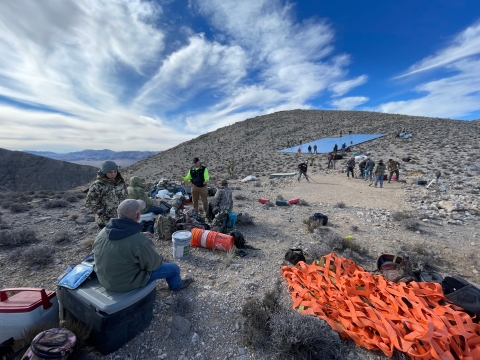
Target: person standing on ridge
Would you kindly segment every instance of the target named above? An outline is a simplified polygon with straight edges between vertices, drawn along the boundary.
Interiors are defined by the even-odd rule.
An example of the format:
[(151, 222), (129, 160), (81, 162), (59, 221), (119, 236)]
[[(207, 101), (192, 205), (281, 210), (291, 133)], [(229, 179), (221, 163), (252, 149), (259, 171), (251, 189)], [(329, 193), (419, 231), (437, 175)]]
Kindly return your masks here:
[(332, 168), (333, 166), (333, 154), (330, 152), (327, 157), (328, 164), (327, 165), (328, 168)]
[(301, 136), (299, 140), (300, 145), (302, 145), (303, 138)]
[(311, 154), (312, 154), (312, 148), (310, 144), (308, 147), (308, 153)]
[(307, 177), (307, 172), (308, 166), (306, 162), (302, 162), (297, 166), (299, 170), (298, 180), (299, 182), (302, 174), (303, 174), (308, 182), (309, 182), (308, 175)]
[(367, 159), (365, 169), (365, 181), (369, 180), (372, 181), (372, 176), (373, 170), (375, 166), (375, 163), (371, 158)]
[(396, 181), (399, 181), (399, 169), (400, 165), (399, 162), (392, 160), (394, 159), (389, 159), (389, 160), (387, 164), (388, 173), (389, 171), (388, 183), (390, 183), (393, 173), (397, 174), (396, 175)]
[(347, 163), (347, 178), (348, 178), (351, 171), (352, 177), (353, 179), (354, 177), (354, 172), (355, 162), (355, 158), (353, 157), (348, 160)]
[(182, 180), (186, 182), (191, 180), (192, 184), (192, 197), (193, 207), (198, 214), (198, 203), (199, 197), (201, 198), (203, 207), (203, 211), (206, 213), (208, 209), (208, 190), (206, 185), (210, 178), (209, 173), (207, 167), (201, 164), (199, 158), (195, 157), (193, 160), (193, 165), (187, 174)]
[(114, 161), (108, 160), (101, 164), (101, 168), (97, 171), (97, 179), (90, 187), (86, 199), (86, 207), (90, 209), (95, 215), (95, 220), (99, 228), (103, 229), (109, 221), (111, 219), (117, 217), (117, 208), (120, 203), (127, 198), (127, 187), (125, 182), (118, 169), (117, 165)]
[(374, 186), (377, 187), (377, 183), (380, 182), (380, 188), (384, 187), (383, 186), (383, 181), (386, 169), (386, 167), (382, 160), (379, 160), (379, 161), (374, 171), (375, 179), (375, 181)]
[(317, 146), (318, 145), (314, 144), (313, 149), (314, 153), (317, 154), (318, 154), (317, 151)]

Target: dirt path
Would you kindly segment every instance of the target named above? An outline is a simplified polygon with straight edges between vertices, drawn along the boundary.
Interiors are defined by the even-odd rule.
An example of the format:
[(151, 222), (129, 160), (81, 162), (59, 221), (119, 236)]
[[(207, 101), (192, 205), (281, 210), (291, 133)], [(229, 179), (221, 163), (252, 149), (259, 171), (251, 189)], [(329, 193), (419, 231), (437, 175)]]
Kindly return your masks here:
[(389, 184), (384, 180), (384, 188), (369, 186), (372, 182), (354, 178), (356, 179), (347, 178), (345, 174), (322, 174), (318, 173), (309, 175), (312, 181), (309, 183), (302, 177), (300, 182), (295, 181), (281, 192), (288, 199), (299, 197), (309, 202), (333, 205), (342, 202), (349, 205), (374, 209), (403, 210), (409, 210), (412, 208), (404, 200), (404, 192), (402, 188), (402, 183), (393, 182)]

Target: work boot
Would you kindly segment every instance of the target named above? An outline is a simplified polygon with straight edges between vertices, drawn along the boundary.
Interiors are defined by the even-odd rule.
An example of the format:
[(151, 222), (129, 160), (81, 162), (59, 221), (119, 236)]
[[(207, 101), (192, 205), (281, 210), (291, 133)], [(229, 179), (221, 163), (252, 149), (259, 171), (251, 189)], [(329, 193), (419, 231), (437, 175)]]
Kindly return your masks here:
[(181, 290), (187, 288), (190, 284), (194, 282), (195, 281), (191, 278), (184, 278), (186, 279), (182, 279), (182, 281), (183, 285), (177, 290)]

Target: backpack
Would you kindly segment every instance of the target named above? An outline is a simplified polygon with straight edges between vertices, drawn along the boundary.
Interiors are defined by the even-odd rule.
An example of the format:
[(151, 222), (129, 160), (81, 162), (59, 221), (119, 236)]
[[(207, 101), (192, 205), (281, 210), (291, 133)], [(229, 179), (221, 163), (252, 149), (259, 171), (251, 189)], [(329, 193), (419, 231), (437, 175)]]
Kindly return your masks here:
[(314, 214), (310, 216), (310, 220), (315, 221), (322, 221), (322, 225), (325, 226), (327, 225), (328, 221), (328, 216), (325, 215), (321, 213), (314, 213)]
[(214, 231), (226, 234), (228, 233), (228, 224), (230, 219), (228, 211), (222, 211), (217, 214), (212, 223), (211, 227)]
[(289, 249), (286, 253), (284, 258), (292, 264), (295, 265), (300, 261), (306, 262), (306, 261), (303, 250), (298, 248), (299, 249)]
[(190, 209), (179, 218), (175, 223), (175, 230), (185, 230), (190, 231), (194, 228), (198, 228), (204, 230), (209, 230), (210, 226), (204, 222), (203, 218), (198, 215), (194, 209)]
[(30, 347), (24, 355), (23, 354), (22, 360), (37, 359), (52, 359), (65, 360), (74, 350), (76, 343), (76, 335), (68, 329), (62, 328), (53, 328), (39, 333), (32, 341)]
[(234, 244), (237, 249), (240, 249), (245, 248), (246, 241), (243, 234), (238, 230), (232, 230), (234, 231), (230, 232), (230, 235), (234, 237)]
[(158, 215), (155, 222), (154, 227), (155, 240), (163, 240), (168, 241), (172, 239), (172, 235), (175, 231), (175, 219), (174, 219), (168, 215)]
[(209, 197), (215, 196), (215, 195), (217, 191), (217, 190), (218, 189), (209, 187), (208, 186), (207, 191)]
[(460, 276), (447, 277), (442, 281), (442, 288), (444, 296), (449, 300), (456, 305), (461, 307), (465, 310), (480, 316), (480, 289), (471, 284)]

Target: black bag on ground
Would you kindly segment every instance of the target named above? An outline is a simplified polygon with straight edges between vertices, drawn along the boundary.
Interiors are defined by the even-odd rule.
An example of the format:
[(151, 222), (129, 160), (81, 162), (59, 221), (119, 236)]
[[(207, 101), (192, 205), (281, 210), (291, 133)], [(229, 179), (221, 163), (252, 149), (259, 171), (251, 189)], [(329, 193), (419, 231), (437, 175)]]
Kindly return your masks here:
[(454, 276), (450, 277), (446, 277), (442, 282), (442, 288), (444, 296), (453, 303), (457, 305), (470, 312), (480, 316), (480, 289), (471, 284), (460, 276)]
[(246, 242), (243, 234), (238, 230), (233, 230), (235, 231), (230, 232), (230, 235), (234, 237), (234, 244), (237, 249), (241, 249), (245, 248), (245, 246)]
[(284, 258), (292, 264), (295, 265), (300, 261), (306, 262), (304, 261), (306, 261), (303, 250), (298, 248), (299, 249), (289, 249), (286, 253)]
[(325, 215), (321, 213), (316, 213), (310, 216), (310, 220), (315, 221), (322, 221), (322, 225), (325, 226), (327, 225), (328, 221), (328, 216)]

